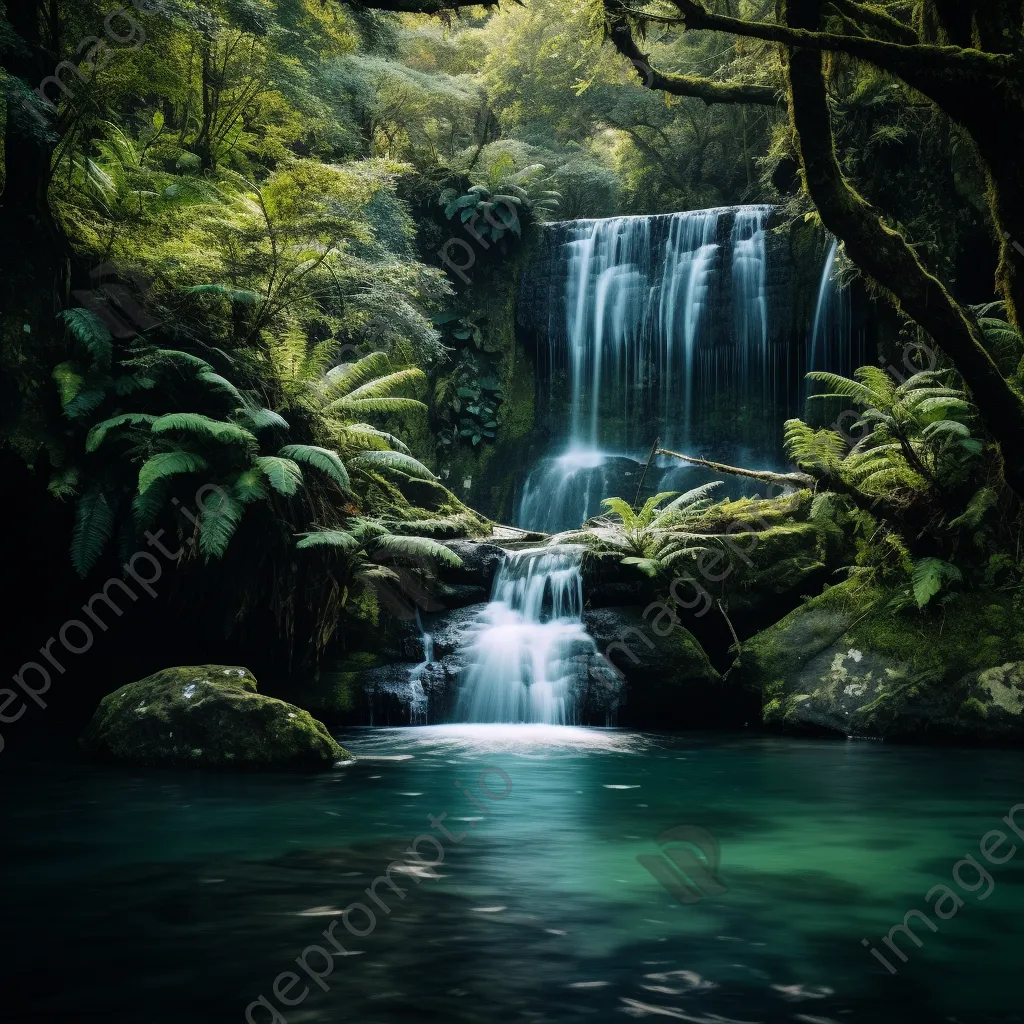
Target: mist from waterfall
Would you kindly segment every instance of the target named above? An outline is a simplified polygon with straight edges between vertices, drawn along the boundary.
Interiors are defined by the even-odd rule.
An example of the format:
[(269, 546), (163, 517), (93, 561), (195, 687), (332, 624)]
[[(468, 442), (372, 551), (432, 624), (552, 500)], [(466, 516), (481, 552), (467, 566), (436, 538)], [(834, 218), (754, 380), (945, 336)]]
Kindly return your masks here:
[(466, 649), (454, 721), (472, 723), (527, 723), (567, 725), (579, 723), (581, 698), (585, 688), (589, 661), (596, 653), (596, 646), (582, 625), (583, 599), (580, 547), (559, 546), (508, 553), (495, 576), (490, 602), (481, 613)]

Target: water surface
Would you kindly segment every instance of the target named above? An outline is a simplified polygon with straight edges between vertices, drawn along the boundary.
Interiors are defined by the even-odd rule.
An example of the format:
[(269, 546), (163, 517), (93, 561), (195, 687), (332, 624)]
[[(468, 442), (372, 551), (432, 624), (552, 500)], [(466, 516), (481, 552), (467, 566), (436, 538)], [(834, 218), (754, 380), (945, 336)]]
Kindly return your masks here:
[[(543, 726), (453, 726), (352, 732), (340, 737), (358, 759), (325, 775), (223, 775), (42, 763), (8, 776), (3, 798), (5, 1001), (18, 1021), (222, 1024), (239, 1020), (261, 994), (287, 1022), (505, 1022), (678, 1020), (712, 1024), (742, 1022), (1020, 1021), (1018, 973), (1020, 921), (1024, 906), (1024, 851), (990, 871), (995, 885), (985, 901), (954, 887), (952, 868), (1024, 795), (1021, 754), (731, 736), (668, 737)], [(719, 892), (691, 903), (680, 903), (636, 858), (660, 854), (657, 836), (681, 824), (705, 829), (720, 843)], [(884, 934), (938, 882), (953, 886), (965, 904), (918, 948), (903, 940), (910, 959), (892, 976), (860, 944)], [(305, 979), (308, 996), (290, 1008), (274, 997), (273, 982), (333, 923), (345, 955), (335, 955), (325, 991)], [(398, 874), (404, 900), (381, 888), (389, 913), (369, 902), (364, 889), (396, 859), (415, 866)], [(432, 872), (404, 853), (417, 834), (440, 836), (444, 861)], [(354, 901), (377, 909), (373, 930), (360, 939), (345, 932), (339, 914)], [(480, 772), (498, 766), (484, 781), (501, 799), (488, 799), (480, 790)], [(429, 825), (442, 814), (456, 844)], [(368, 919), (355, 909), (349, 920), (365, 931)], [(419, 843), (424, 860), (437, 859), (429, 842)], [(275, 1019), (259, 1005), (254, 1021)]]

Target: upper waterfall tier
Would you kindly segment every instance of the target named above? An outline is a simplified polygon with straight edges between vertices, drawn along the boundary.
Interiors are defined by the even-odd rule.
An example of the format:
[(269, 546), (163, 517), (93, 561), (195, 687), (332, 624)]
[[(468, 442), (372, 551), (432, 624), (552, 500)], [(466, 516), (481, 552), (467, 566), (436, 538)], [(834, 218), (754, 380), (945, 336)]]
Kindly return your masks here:
[(549, 429), (557, 448), (630, 452), (660, 436), (664, 444), (764, 443), (798, 407), (819, 286), (824, 253), (809, 252), (811, 266), (798, 266), (787, 240), (769, 231), (774, 211), (771, 206), (748, 206), (659, 215), (562, 222), (548, 227), (540, 256), (523, 278), (519, 323), (535, 335)]

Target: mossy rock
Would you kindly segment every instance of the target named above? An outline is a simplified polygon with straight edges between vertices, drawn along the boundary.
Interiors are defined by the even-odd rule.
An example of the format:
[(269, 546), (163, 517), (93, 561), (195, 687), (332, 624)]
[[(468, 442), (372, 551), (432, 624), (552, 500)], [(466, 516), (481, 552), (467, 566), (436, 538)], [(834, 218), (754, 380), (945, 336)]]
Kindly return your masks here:
[(351, 756), (335, 742), (324, 725), (305, 711), (283, 701), (258, 694), (254, 676), (246, 669), (238, 666), (206, 665), (167, 668), (104, 696), (79, 743), (84, 751), (99, 759), (142, 763), (227, 768), (287, 767), (308, 768), (326, 767)]
[(1024, 738), (1024, 674), (1020, 661), (1024, 654), (1021, 636), (1012, 633), (1012, 601), (1007, 595), (963, 592), (946, 615), (936, 610), (893, 605), (894, 593), (850, 581), (825, 591), (742, 645), (740, 677), (762, 692), (764, 724), (791, 730), (911, 738), (927, 736)]
[(583, 622), (602, 656), (614, 667), (614, 672), (605, 666), (606, 673), (621, 676), (625, 684), (618, 724), (657, 728), (741, 725), (757, 720), (757, 706), (730, 680), (727, 684), (714, 668), (701, 644), (664, 602), (654, 602), (646, 607), (630, 606), (596, 608), (584, 611)]

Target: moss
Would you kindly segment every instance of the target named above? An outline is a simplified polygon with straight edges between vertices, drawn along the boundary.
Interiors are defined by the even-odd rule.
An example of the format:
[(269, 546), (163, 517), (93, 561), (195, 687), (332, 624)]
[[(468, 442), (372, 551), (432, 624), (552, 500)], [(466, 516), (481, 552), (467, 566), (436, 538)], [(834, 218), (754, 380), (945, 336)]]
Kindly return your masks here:
[(352, 651), (346, 653), (341, 662), (321, 671), (316, 678), (308, 680), (299, 685), (296, 695), (305, 706), (326, 717), (338, 717), (351, 714), (361, 706), (362, 689), (358, 680), (361, 673), (384, 664), (385, 660), (381, 655), (368, 651)]
[(83, 749), (98, 758), (153, 764), (198, 764), (209, 767), (325, 767), (349, 756), (334, 740), (324, 725), (299, 707), (256, 693), (256, 680), (247, 669), (235, 666), (203, 665), (168, 668), (104, 696), (80, 742)]

